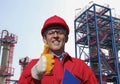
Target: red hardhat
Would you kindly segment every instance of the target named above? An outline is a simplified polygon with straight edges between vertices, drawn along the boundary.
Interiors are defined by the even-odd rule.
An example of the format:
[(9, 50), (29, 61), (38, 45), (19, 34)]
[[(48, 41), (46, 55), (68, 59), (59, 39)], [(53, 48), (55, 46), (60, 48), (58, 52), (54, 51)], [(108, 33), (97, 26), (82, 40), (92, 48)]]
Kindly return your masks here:
[(69, 28), (64, 19), (56, 15), (55, 15), (51, 17), (46, 20), (41, 31), (42, 36), (45, 30), (46, 30), (48, 26), (55, 25), (61, 25), (67, 30), (67, 34), (69, 34)]

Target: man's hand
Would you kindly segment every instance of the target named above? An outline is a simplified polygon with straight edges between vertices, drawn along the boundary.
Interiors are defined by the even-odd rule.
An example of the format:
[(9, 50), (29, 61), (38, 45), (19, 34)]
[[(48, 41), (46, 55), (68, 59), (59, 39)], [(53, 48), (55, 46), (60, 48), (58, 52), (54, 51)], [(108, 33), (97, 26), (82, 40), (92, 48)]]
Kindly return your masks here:
[(48, 45), (44, 45), (44, 50), (40, 57), (40, 58), (36, 65), (32, 68), (31, 73), (33, 78), (40, 80), (41, 79), (43, 74), (47, 74), (51, 73), (52, 69), (53, 70), (55, 60), (54, 62), (54, 56), (50, 54), (49, 53), (49, 46)]
[(44, 45), (44, 50), (42, 54), (40, 55), (43, 56), (46, 58), (46, 65), (45, 74), (47, 74), (51, 73), (52, 70), (54, 66), (54, 61), (55, 63), (54, 58), (54, 56), (50, 54), (49, 53), (49, 47), (46, 43), (46, 45)]

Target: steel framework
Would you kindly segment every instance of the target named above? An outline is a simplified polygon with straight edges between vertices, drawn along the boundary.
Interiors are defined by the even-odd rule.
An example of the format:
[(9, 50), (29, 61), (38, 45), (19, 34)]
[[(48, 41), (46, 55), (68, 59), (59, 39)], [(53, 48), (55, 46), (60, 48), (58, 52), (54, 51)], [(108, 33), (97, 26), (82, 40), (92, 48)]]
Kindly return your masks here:
[(94, 72), (100, 84), (105, 84), (109, 83), (114, 84), (120, 84), (120, 65), (118, 53), (120, 49), (120, 19), (115, 17), (112, 17), (111, 9), (108, 7), (93, 3), (92, 5), (88, 7), (78, 14), (77, 15), (74, 21), (75, 41), (75, 50), (76, 58), (79, 58), (85, 61), (91, 68)]

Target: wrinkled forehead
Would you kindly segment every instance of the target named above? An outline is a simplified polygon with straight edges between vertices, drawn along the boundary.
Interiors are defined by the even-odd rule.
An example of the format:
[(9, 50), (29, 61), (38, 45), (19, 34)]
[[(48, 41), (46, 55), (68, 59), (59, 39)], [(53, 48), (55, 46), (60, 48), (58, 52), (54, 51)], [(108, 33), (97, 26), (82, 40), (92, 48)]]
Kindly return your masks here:
[(47, 32), (51, 30), (55, 30), (53, 29), (58, 30), (62, 30), (67, 32), (67, 30), (63, 27), (65, 26), (59, 25), (51, 25), (47, 27), (43, 34), (46, 35)]
[(50, 25), (52, 26), (48, 26), (46, 30), (48, 31), (53, 29), (60, 30), (65, 30), (65, 28), (63, 26), (59, 25)]

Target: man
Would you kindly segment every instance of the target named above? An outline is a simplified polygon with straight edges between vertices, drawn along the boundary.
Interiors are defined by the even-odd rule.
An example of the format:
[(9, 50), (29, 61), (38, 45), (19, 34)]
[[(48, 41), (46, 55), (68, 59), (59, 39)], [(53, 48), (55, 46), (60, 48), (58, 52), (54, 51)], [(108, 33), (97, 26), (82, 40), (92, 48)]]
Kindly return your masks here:
[(66, 70), (67, 70), (78, 80), (80, 84), (98, 84), (98, 83), (95, 77), (93, 72), (92, 71), (82, 60), (71, 57), (68, 53), (64, 51), (65, 47), (65, 43), (67, 43), (68, 39), (69, 32), (69, 28), (65, 21), (61, 17), (54, 15), (46, 20), (41, 31), (41, 33), (43, 38), (44, 44), (45, 42), (44, 50), (41, 55), (39, 59), (33, 59), (28, 65), (22, 73), (20, 78), (18, 82), (18, 84), (62, 84), (64, 76), (65, 69)]

